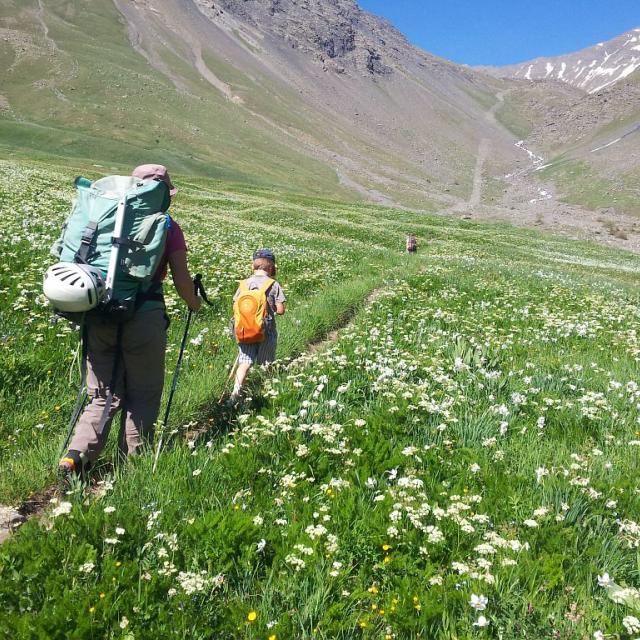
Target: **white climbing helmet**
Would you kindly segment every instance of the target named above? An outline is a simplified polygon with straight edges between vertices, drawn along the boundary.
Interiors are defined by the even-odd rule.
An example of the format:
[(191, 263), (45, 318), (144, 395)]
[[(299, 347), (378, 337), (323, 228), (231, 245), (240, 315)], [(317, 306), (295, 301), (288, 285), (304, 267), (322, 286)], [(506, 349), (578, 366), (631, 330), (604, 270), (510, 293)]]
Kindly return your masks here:
[(61, 262), (50, 267), (44, 276), (43, 289), (44, 294), (53, 306), (58, 310), (64, 312), (83, 312), (95, 308), (103, 297), (105, 289), (105, 283), (100, 269), (87, 265)]

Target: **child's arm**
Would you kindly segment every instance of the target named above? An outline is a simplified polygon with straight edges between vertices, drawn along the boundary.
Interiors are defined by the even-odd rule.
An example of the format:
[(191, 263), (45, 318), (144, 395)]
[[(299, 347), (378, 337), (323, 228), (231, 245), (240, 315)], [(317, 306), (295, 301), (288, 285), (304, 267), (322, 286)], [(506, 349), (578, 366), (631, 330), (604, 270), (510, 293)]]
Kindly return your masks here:
[(273, 288), (273, 293), (275, 297), (275, 310), (277, 315), (281, 316), (285, 314), (285, 309), (286, 297), (282, 288), (280, 284), (276, 281)]

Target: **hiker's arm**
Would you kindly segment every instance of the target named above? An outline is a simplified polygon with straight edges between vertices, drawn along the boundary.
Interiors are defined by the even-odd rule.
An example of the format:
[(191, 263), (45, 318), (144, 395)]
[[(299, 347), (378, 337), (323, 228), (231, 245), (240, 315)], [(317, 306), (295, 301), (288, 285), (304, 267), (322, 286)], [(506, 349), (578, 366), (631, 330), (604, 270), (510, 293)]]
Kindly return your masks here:
[(189, 272), (187, 261), (187, 252), (184, 250), (173, 251), (169, 256), (169, 264), (174, 284), (178, 293), (192, 311), (198, 311), (201, 306), (201, 301), (194, 291), (193, 281)]
[(285, 313), (285, 304), (281, 302), (276, 302), (276, 314), (279, 315), (284, 315)]

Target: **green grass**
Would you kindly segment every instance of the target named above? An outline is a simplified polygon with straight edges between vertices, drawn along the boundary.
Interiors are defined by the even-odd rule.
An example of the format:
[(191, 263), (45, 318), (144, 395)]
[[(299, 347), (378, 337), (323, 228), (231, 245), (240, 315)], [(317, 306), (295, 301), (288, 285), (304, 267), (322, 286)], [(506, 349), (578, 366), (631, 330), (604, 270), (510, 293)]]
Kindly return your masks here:
[[(196, 333), (205, 321), (215, 335), (197, 354), (187, 353), (187, 362), (191, 358), (215, 373), (203, 379), (199, 371), (183, 376), (184, 395), (177, 403), (177, 416), (185, 417), (219, 395), (225, 377), (224, 366), (233, 360), (231, 340), (221, 336), (230, 316), (230, 298), (237, 280), (245, 275), (252, 252), (258, 246), (272, 246), (281, 256), (280, 267), (293, 300), (293, 313), (284, 320), (285, 326), (292, 326), (292, 335), (283, 334), (284, 354), (299, 351), (306, 343), (323, 335), (386, 276), (384, 272), (404, 269), (397, 250), (403, 244), (402, 232), (384, 229), (384, 222), (361, 223), (369, 216), (359, 215), (360, 225), (326, 220), (332, 203), (293, 197), (290, 204), (270, 191), (238, 186), (236, 194), (202, 187), (197, 182), (185, 183), (172, 211), (184, 227), (191, 244), (190, 258), (194, 272), (203, 273), (215, 306), (195, 322)], [(49, 425), (60, 431), (64, 421), (60, 418), (72, 403), (72, 351), (77, 338), (66, 325), (51, 324), (49, 310), (43, 305), (39, 290), (41, 274), (50, 260), (47, 249), (63, 221), (71, 195), (71, 175), (38, 170), (16, 171), (5, 164), (4, 212), (13, 221), (5, 231), (9, 243), (0, 288), (4, 296), (16, 299), (12, 313), (2, 310), (3, 333), (6, 344), (1, 400), (0, 432), (8, 436), (2, 447), (3, 455), (0, 494), (6, 501), (22, 498), (49, 481), (57, 452), (50, 447)], [(30, 354), (18, 355), (14, 348), (30, 339), (42, 343), (41, 362), (35, 362)], [(175, 320), (171, 335), (174, 344), (181, 332), (181, 312), (174, 293), (167, 296)], [(357, 214), (360, 207), (335, 204)], [(29, 308), (30, 312), (26, 326), (20, 315)], [(17, 391), (20, 406), (10, 412)], [(39, 242), (33, 247), (33, 231), (41, 234)], [(26, 229), (21, 225), (24, 218), (33, 219)], [(64, 358), (59, 357), (61, 347), (70, 354)], [(24, 253), (29, 244), (38, 251)], [(20, 280), (12, 278), (17, 271), (23, 274)], [(190, 407), (181, 414), (182, 405)]]
[[(78, 484), (0, 548), (0, 638), (397, 638), (592, 638), (595, 631), (628, 640), (623, 619), (638, 610), (638, 595), (628, 592), (629, 605), (614, 603), (596, 579), (606, 572), (622, 587), (640, 587), (636, 545), (640, 544), (638, 464), (638, 316), (640, 259), (636, 255), (499, 225), (483, 225), (182, 175), (173, 212), (189, 238), (191, 267), (203, 273), (215, 306), (198, 315), (187, 351), (168, 440), (154, 475), (151, 453), (109, 470), (116, 451), (107, 449), (97, 470), (97, 492)], [(72, 169), (15, 161), (0, 163), (3, 262), (0, 277), (0, 501), (17, 503), (50, 483), (78, 377), (71, 362), (78, 337), (64, 323), (52, 325), (40, 292), (42, 272), (51, 261), (46, 252), (68, 210)], [(236, 280), (247, 272), (248, 255), (259, 245), (273, 246), (279, 257), (279, 277), (289, 297), (289, 311), (280, 325), (279, 362), (271, 371), (253, 374), (251, 399), (235, 414), (216, 406), (236, 347), (224, 334)], [(171, 325), (168, 371), (175, 362), (184, 309), (167, 286)], [(337, 340), (310, 354), (305, 346), (346, 323)], [(406, 230), (418, 233), (420, 253), (410, 257), (402, 252)], [(473, 594), (487, 597), (486, 609), (475, 612), (470, 603)], [(188, 444), (183, 435), (196, 429), (200, 435)], [(483, 615), (490, 626), (474, 626)]]
[(586, 162), (573, 159), (569, 157), (559, 157), (539, 173), (542, 179), (550, 179), (555, 183), (561, 194), (562, 199), (567, 202), (581, 205), (593, 210), (612, 207), (618, 211), (640, 216), (640, 207), (637, 194), (637, 172), (621, 175), (613, 179), (598, 172)]
[[(344, 200), (363, 199), (362, 189), (343, 185), (340, 172), (366, 189), (382, 192), (389, 200), (414, 208), (436, 210), (439, 201), (431, 201), (427, 192), (446, 193), (465, 199), (470, 194), (476, 148), (473, 118), (449, 105), (457, 90), (471, 95), (466, 108), (482, 112), (496, 100), (490, 89), (500, 84), (489, 79), (488, 89), (464, 74), (457, 81), (451, 73), (452, 93), (432, 85), (420, 74), (401, 80), (416, 97), (408, 102), (418, 104), (426, 97), (426, 113), (399, 102), (394, 78), (368, 83), (354, 68), (333, 78), (333, 71), (314, 88), (292, 78), (303, 72), (309, 83), (322, 66), (309, 52), (309, 63), (291, 58), (293, 76), (280, 75), (266, 50), (252, 56), (240, 43), (217, 36), (214, 25), (208, 40), (203, 37), (205, 23), (191, 22), (189, 10), (172, 21), (145, 8), (147, 25), (128, 24), (113, 2), (94, 3), (81, 0), (0, 0), (0, 23), (9, 35), (0, 40), (0, 103), (9, 107), (0, 111), (0, 149), (4, 154), (18, 152), (36, 158), (124, 167), (154, 160), (186, 174), (254, 184)], [(198, 73), (193, 59), (200, 49), (205, 64), (213, 75), (230, 87), (233, 100)], [(128, 27), (140, 29), (143, 49), (153, 64), (131, 42)], [(330, 96), (340, 87), (355, 99), (345, 101)], [(122, 0), (123, 13), (135, 12), (136, 3)], [(370, 92), (370, 100), (356, 98), (360, 91)], [(384, 117), (376, 115), (385, 103), (389, 106)], [(184, 34), (194, 31), (194, 43)], [(435, 126), (424, 128), (432, 118)]]
[(528, 98), (525, 91), (519, 91), (505, 95), (504, 103), (496, 112), (496, 119), (519, 139), (526, 139), (533, 130), (536, 123), (532, 120), (531, 115), (526, 105)]
[[(7, 12), (10, 26), (24, 38), (29, 55), (17, 54), (22, 48), (4, 41), (0, 46), (0, 60), (4, 70), (1, 94), (8, 100), (11, 109), (0, 113), (0, 135), (2, 147), (50, 157), (89, 161), (94, 158), (115, 165), (134, 165), (147, 161), (150, 155), (178, 170), (227, 180), (276, 185), (282, 190), (294, 187), (315, 194), (346, 197), (348, 192), (340, 186), (335, 172), (328, 166), (294, 149), (279, 133), (229, 101), (200, 77), (196, 70), (181, 57), (173, 54), (164, 62), (181, 84), (178, 91), (170, 78), (151, 67), (144, 58), (133, 50), (119, 12), (112, 3), (88, 3), (81, 0), (44, 0), (44, 19), (57, 48), (53, 54), (36, 22), (37, 0), (27, 0), (15, 7), (9, 0), (0, 2), (0, 11)], [(91, 25), (92, 39), (86, 37), (86, 25)]]

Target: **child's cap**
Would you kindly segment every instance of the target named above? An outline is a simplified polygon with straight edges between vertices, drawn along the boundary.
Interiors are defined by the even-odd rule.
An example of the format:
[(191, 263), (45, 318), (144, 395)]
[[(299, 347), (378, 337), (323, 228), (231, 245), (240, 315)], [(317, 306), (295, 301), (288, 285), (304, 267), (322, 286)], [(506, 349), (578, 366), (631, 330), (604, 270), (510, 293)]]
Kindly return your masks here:
[(264, 248), (255, 251), (253, 255), (253, 260), (262, 259), (266, 259), (271, 261), (274, 263), (276, 262), (276, 258), (274, 252), (269, 249)]

